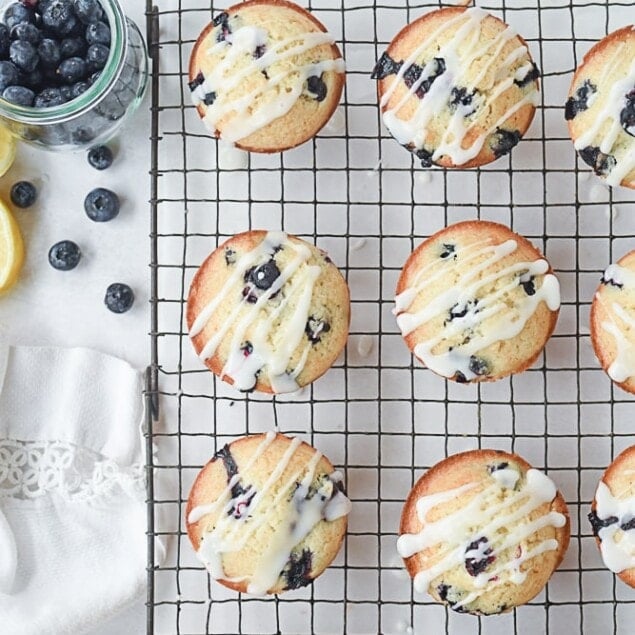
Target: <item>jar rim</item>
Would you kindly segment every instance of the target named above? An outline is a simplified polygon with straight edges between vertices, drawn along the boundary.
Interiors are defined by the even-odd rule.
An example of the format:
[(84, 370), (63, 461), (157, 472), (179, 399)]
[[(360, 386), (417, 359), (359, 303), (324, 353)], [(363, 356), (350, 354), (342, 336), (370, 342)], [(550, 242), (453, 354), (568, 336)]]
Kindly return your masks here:
[(119, 0), (99, 0), (108, 18), (111, 35), (110, 52), (105, 65), (99, 77), (86, 91), (76, 98), (63, 104), (46, 108), (39, 108), (14, 104), (0, 97), (0, 115), (17, 123), (46, 125), (60, 123), (77, 117), (92, 109), (105, 98), (110, 87), (115, 83), (121, 72), (124, 64), (127, 39), (126, 18)]

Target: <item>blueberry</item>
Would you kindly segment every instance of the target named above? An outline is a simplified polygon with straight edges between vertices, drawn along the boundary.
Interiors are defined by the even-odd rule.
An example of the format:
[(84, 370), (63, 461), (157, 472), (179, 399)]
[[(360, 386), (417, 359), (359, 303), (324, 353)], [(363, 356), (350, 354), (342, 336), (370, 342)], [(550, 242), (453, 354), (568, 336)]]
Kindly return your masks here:
[(89, 24), (98, 22), (103, 16), (103, 10), (98, 0), (74, 0), (73, 5), (75, 14), (83, 24)]
[(71, 90), (72, 96), (72, 100), (78, 97), (85, 92), (90, 86), (88, 82), (84, 81), (80, 81), (72, 85)]
[(221, 42), (225, 41), (228, 35), (231, 34), (231, 29), (229, 26), (229, 16), (226, 12), (222, 12), (222, 13), (215, 17), (213, 21), (214, 26), (220, 26), (220, 30), (216, 38), (216, 42)]
[(106, 46), (102, 44), (93, 44), (89, 46), (86, 55), (86, 63), (88, 68), (92, 71), (103, 69), (108, 59), (111, 50)]
[(446, 259), (452, 255), (453, 254), (455, 254), (456, 248), (457, 247), (453, 244), (447, 244), (445, 243), (442, 245), (443, 249), (441, 255), (440, 253), (440, 258), (442, 259)]
[(21, 75), (21, 79), (20, 84), (37, 92), (40, 92), (43, 88), (45, 83), (43, 74), (41, 70), (36, 67), (36, 69), (30, 73)]
[(0, 90), (4, 90), (8, 85), (16, 85), (20, 74), (18, 69), (11, 61), (0, 61)]
[(97, 71), (95, 72), (89, 76), (87, 80), (89, 85), (93, 85), (99, 78), (101, 75), (101, 71)]
[(64, 99), (65, 102), (71, 101), (74, 97), (73, 96), (73, 87), (68, 85), (63, 85), (59, 87), (59, 89), (61, 94)]
[(489, 474), (493, 474), (494, 472), (499, 471), (505, 469), (509, 467), (509, 463), (507, 462), (500, 462), (500, 463), (489, 465), (487, 469)]
[(13, 28), (17, 24), (24, 22), (35, 24), (36, 19), (35, 12), (30, 8), (21, 3), (15, 3), (9, 5), (4, 14), (4, 22), (9, 29)]
[(309, 93), (315, 97), (316, 101), (321, 102), (326, 98), (327, 92), (327, 87), (325, 83), (321, 77), (316, 76), (312, 76), (307, 79), (307, 88)]
[(38, 47), (38, 52), (41, 66), (48, 68), (56, 68), (59, 64), (62, 58), (60, 46), (55, 40), (48, 38), (44, 38), (40, 43)]
[(390, 75), (398, 73), (403, 63), (394, 61), (387, 52), (384, 52), (376, 64), (371, 75), (371, 79), (381, 80)]
[(514, 82), (519, 88), (523, 88), (531, 83), (540, 78), (540, 71), (536, 64), (532, 62), (532, 66), (531, 68), (522, 79), (515, 79)]
[(113, 154), (110, 148), (105, 145), (99, 145), (90, 149), (88, 153), (88, 161), (91, 166), (98, 170), (104, 170), (110, 167), (113, 161)]
[(10, 192), (10, 197), (13, 204), (20, 208), (27, 208), (33, 205), (37, 198), (37, 191), (34, 185), (27, 181), (20, 181), (13, 185)]
[(107, 289), (104, 301), (108, 309), (115, 313), (123, 313), (129, 310), (132, 306), (134, 302), (134, 294), (132, 290), (128, 285), (121, 283), (112, 283)]
[(85, 198), (84, 207), (86, 213), (90, 219), (96, 222), (106, 222), (112, 220), (119, 214), (120, 208), (120, 202), (118, 196), (113, 192), (105, 188), (98, 188), (91, 191)]
[[(494, 562), (493, 549), (489, 546), (489, 542), (486, 537), (482, 537), (469, 544), (465, 552), (465, 567), (470, 576), (475, 577), (486, 570), (489, 565)], [(485, 546), (484, 550), (481, 545)]]
[(2, 98), (10, 102), (18, 105), (30, 107), (33, 103), (35, 96), (33, 91), (23, 86), (14, 86), (7, 86), (2, 93)]
[(264, 290), (268, 290), (272, 286), (276, 279), (280, 276), (280, 272), (276, 264), (275, 260), (271, 259), (265, 263), (248, 271), (245, 276), (245, 281), (254, 285), (257, 289)]
[(596, 512), (597, 511), (592, 511), (588, 514), (588, 518), (591, 524), (593, 533), (596, 537), (601, 529), (607, 527), (620, 521), (616, 516), (611, 516), (605, 519), (600, 519)]
[(96, 44), (102, 44), (109, 45), (111, 41), (110, 27), (103, 22), (98, 22), (94, 24), (89, 24), (86, 29), (85, 36), (86, 41), (89, 45)]
[(68, 271), (74, 269), (78, 264), (81, 258), (81, 251), (77, 244), (69, 240), (65, 240), (57, 243), (50, 248), (48, 255), (49, 262), (53, 268), (62, 271)]
[(30, 72), (34, 70), (38, 64), (39, 60), (39, 56), (36, 48), (31, 43), (20, 40), (16, 40), (10, 44), (10, 59), (19, 69), (26, 72)]
[(323, 334), (329, 332), (331, 327), (328, 322), (316, 318), (310, 315), (305, 327), (305, 332), (310, 342), (314, 345), (320, 342)]
[(624, 130), (630, 135), (635, 137), (635, 86), (626, 96), (626, 105), (622, 110), (620, 116), (620, 122)]
[(479, 376), (487, 376), (490, 372), (490, 368), (488, 362), (481, 358), (474, 355), (471, 355), (469, 363), (469, 369), (474, 375)]
[(57, 74), (60, 80), (68, 84), (72, 84), (84, 78), (87, 73), (87, 65), (85, 61), (77, 56), (61, 61), (57, 69)]
[(224, 254), (226, 265), (229, 266), (235, 264), (236, 260), (236, 253), (233, 249), (227, 248), (226, 247)]
[(73, 57), (81, 57), (85, 54), (87, 46), (85, 39), (82, 37), (68, 37), (61, 40), (59, 44), (59, 48), (62, 60)]
[(11, 41), (8, 27), (4, 24), (0, 23), (0, 57), (8, 57), (10, 43)]
[(66, 102), (60, 90), (56, 86), (42, 90), (39, 94), (36, 95), (34, 102), (34, 106), (38, 108), (46, 108), (58, 106)]
[[(444, 58), (433, 58), (433, 68), (432, 73), (425, 78), (418, 87), (415, 92), (416, 96), (422, 99), (429, 90), (436, 79), (445, 73), (446, 65)], [(403, 76), (403, 80), (409, 89), (420, 79), (425, 68), (416, 64), (411, 64), (406, 70)]]
[(508, 130), (501, 128), (497, 128), (496, 132), (492, 135), (491, 148), (496, 159), (507, 154), (519, 143), (522, 135), (519, 130)]
[(282, 574), (285, 580), (285, 590), (297, 589), (309, 585), (312, 581), (311, 575), (312, 563), (312, 551), (305, 547), (300, 555), (292, 552), (288, 562)]
[(470, 91), (464, 87), (454, 87), (451, 94), (451, 98), (449, 102), (450, 111), (453, 112), (460, 108), (461, 114), (465, 117), (471, 116), (476, 110), (476, 106), (474, 103), (474, 98), (477, 93), (476, 89)]
[(530, 276), (529, 278), (525, 280), (521, 277), (519, 282), (525, 292), (529, 296), (533, 296), (536, 292), (534, 280), (534, 276)]
[(195, 78), (190, 82), (188, 84), (189, 87), (191, 92), (195, 91), (198, 87), (199, 86), (203, 84), (205, 80), (205, 78), (202, 72), (199, 72)]
[(429, 151), (424, 148), (422, 148), (414, 151), (415, 156), (421, 161), (421, 166), (425, 168), (431, 167), (433, 164), (433, 152)]
[(616, 164), (616, 160), (614, 156), (605, 154), (596, 146), (588, 146), (578, 151), (580, 156), (586, 164), (593, 168), (596, 175), (601, 176), (606, 175), (612, 171)]
[(72, 3), (68, 0), (53, 0), (45, 5), (41, 10), (41, 16), (42, 22), (45, 27), (58, 35), (63, 36), (70, 34), (77, 26), (78, 20), (74, 13)]
[(255, 47), (253, 55), (256, 60), (260, 58), (265, 54), (266, 50), (266, 45), (262, 44)]
[(597, 87), (589, 80), (585, 80), (581, 86), (576, 91), (573, 96), (569, 97), (565, 105), (565, 120), (572, 120), (579, 112), (589, 109), (589, 98), (597, 92)]
[(22, 22), (13, 27), (10, 32), (10, 36), (12, 40), (23, 40), (35, 45), (39, 44), (42, 38), (42, 35), (39, 29), (33, 24), (26, 22)]
[(206, 93), (204, 98), (203, 101), (206, 105), (212, 105), (216, 99), (217, 96), (215, 91), (211, 91), (207, 93)]

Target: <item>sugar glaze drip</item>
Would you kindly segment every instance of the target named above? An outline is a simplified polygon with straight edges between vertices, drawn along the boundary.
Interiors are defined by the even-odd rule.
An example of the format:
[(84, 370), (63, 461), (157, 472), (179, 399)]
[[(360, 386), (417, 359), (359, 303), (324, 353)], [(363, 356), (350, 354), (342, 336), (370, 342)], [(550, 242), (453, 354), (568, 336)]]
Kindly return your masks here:
[[(203, 535), (197, 554), (215, 579), (227, 579), (238, 582), (248, 579), (247, 593), (262, 595), (275, 585), (296, 546), (301, 543), (321, 520), (331, 522), (347, 515), (352, 507), (350, 501), (336, 485), (343, 479), (341, 473), (335, 472), (327, 476), (315, 492), (310, 489), (316, 476), (316, 470), (322, 456), (321, 452), (315, 451), (309, 462), (298, 469), (278, 488), (278, 483), (291, 462), (301, 444), (300, 439), (294, 438), (280, 460), (263, 485), (259, 488), (249, 504), (249, 513), (238, 519), (227, 513), (231, 507), (231, 489), (248, 475), (276, 438), (275, 432), (269, 432), (245, 466), (231, 478), (226, 488), (214, 503), (193, 508), (188, 517), (188, 523), (196, 523), (209, 514), (221, 512), (214, 527)], [(261, 554), (253, 573), (249, 578), (226, 578), (223, 567), (223, 555), (242, 550), (264, 525), (268, 523), (271, 513), (277, 512), (285, 507), (286, 515)], [(265, 498), (275, 487), (275, 495), (271, 503), (265, 503)]]
[[(277, 63), (324, 45), (332, 45), (336, 41), (330, 34), (322, 32), (309, 32), (292, 36), (271, 44), (259, 58), (255, 51), (268, 44), (269, 34), (265, 29), (245, 24), (234, 30), (221, 41), (216, 43), (206, 51), (209, 56), (225, 51), (225, 57), (204, 77), (204, 81), (192, 92), (193, 104), (198, 106), (205, 102), (206, 95), (212, 93), (216, 96), (212, 104), (207, 103), (204, 121), (213, 132), (219, 130), (219, 125), (227, 116), (234, 115), (222, 125), (221, 138), (234, 144), (263, 128), (288, 113), (305, 90), (304, 86), (309, 77), (318, 76), (330, 71), (342, 73), (346, 70), (343, 58), (321, 60), (312, 64), (294, 65), (270, 77), (266, 73), (267, 69)], [(238, 98), (229, 99), (227, 95), (254, 74), (261, 78), (261, 86)], [(292, 77), (291, 91), (282, 90), (272, 99), (275, 89)], [(250, 60), (246, 67), (238, 72), (233, 72), (234, 65), (246, 58)], [(216, 33), (222, 26), (217, 26), (211, 33)]]
[[(612, 316), (602, 322), (602, 329), (613, 336), (617, 351), (617, 355), (607, 370), (609, 377), (617, 383), (622, 383), (635, 376), (635, 345), (624, 333), (625, 328), (635, 334), (635, 317), (631, 314), (620, 304), (614, 301), (611, 305)], [(629, 270), (616, 264), (611, 264), (604, 273), (603, 280), (618, 286), (623, 290), (635, 290), (635, 274)], [(601, 295), (597, 294), (596, 299), (602, 303)]]
[[(525, 519), (542, 505), (555, 499), (557, 491), (552, 481), (540, 471), (533, 469), (527, 471), (524, 483), (519, 487), (520, 474), (517, 470), (507, 467), (491, 473), (492, 483), (477, 491), (459, 509), (434, 521), (427, 520), (428, 513), (437, 506), (479, 489), (479, 483), (469, 483), (447, 491), (420, 497), (416, 504), (417, 517), (424, 525), (421, 531), (415, 534), (404, 533), (398, 538), (397, 549), (401, 558), (408, 558), (424, 550), (439, 547), (440, 551), (434, 563), (418, 572), (414, 579), (415, 590), (425, 592), (434, 579), (463, 564), (475, 537), (487, 536), (493, 559), (506, 550), (515, 549), (518, 556), (504, 563), (488, 567), (487, 571), (480, 572), (473, 579), (473, 589), (452, 607), (456, 609), (469, 604), (494, 587), (510, 581), (521, 585), (526, 578), (526, 572), (520, 569), (523, 564), (542, 553), (558, 549), (558, 540), (546, 538), (530, 549), (524, 548), (522, 543), (545, 527), (561, 528), (566, 524), (566, 517), (559, 512), (551, 511), (531, 521)], [(497, 500), (502, 489), (507, 495), (503, 501)], [(503, 528), (508, 530), (504, 533), (496, 533)]]
[(635, 529), (624, 531), (621, 526), (635, 518), (635, 496), (614, 496), (609, 487), (601, 480), (595, 495), (596, 507), (596, 513), (599, 518), (616, 518), (615, 522), (599, 529), (597, 536), (600, 540), (600, 550), (604, 563), (612, 572), (617, 573), (635, 567)]
[[(465, 314), (445, 324), (438, 335), (415, 346), (414, 353), (429, 368), (440, 375), (450, 378), (460, 371), (468, 382), (477, 376), (470, 367), (471, 356), (496, 342), (513, 338), (521, 332), (542, 301), (553, 311), (558, 310), (560, 303), (559, 282), (553, 274), (548, 274), (549, 264), (542, 259), (531, 262), (517, 262), (478, 279), (478, 275), (517, 250), (517, 241), (509, 240), (499, 245), (490, 245), (490, 239), (469, 244), (456, 250), (455, 255), (460, 266), (465, 271), (453, 285), (442, 292), (423, 308), (414, 314), (407, 311), (419, 294), (432, 284), (442, 279), (450, 269), (457, 266), (452, 258), (436, 260), (422, 268), (418, 273), (412, 285), (397, 296), (394, 312), (397, 316), (397, 322), (404, 337), (429, 321), (446, 314), (455, 306), (465, 307)], [(478, 328), (485, 320), (504, 312), (510, 313), (516, 319), (510, 319), (485, 333), (476, 333), (465, 343), (459, 344), (442, 353), (432, 352), (439, 344), (468, 330)], [(525, 279), (544, 274), (542, 284), (533, 295), (526, 295), (517, 301), (511, 311), (504, 296), (521, 285)], [(470, 304), (482, 287), (505, 279), (511, 278), (496, 291), (478, 299), (478, 305)], [(471, 264), (481, 256), (487, 256), (480, 264)]]
[[(423, 149), (430, 122), (444, 110), (451, 99), (452, 89), (457, 85), (463, 85), (470, 89), (475, 89), (494, 63), (501, 63), (500, 78), (491, 90), (489, 97), (480, 105), (479, 110), (486, 110), (507, 90), (514, 85), (514, 81), (523, 69), (529, 71), (530, 65), (525, 65), (515, 73), (511, 75), (511, 67), (529, 51), (522, 43), (502, 60), (500, 56), (504, 46), (518, 34), (509, 26), (494, 38), (479, 46), (481, 24), (489, 15), (485, 10), (475, 7), (466, 10), (456, 17), (448, 20), (437, 29), (404, 61), (395, 78), (381, 98), (382, 109), (386, 106), (408, 70), (437, 39), (455, 26), (460, 25), (453, 37), (435, 53), (435, 58), (444, 58), (446, 65), (446, 71), (434, 81), (429, 90), (419, 102), (413, 115), (408, 119), (401, 118), (399, 114), (424, 82), (434, 71), (435, 59), (431, 60), (424, 67), (420, 77), (415, 81), (402, 99), (394, 107), (383, 111), (383, 122), (400, 144), (419, 149)], [(474, 122), (467, 121), (464, 113), (460, 107), (453, 113), (444, 135), (432, 154), (432, 162), (447, 155), (455, 165), (462, 165), (473, 159), (479, 154), (488, 138), (526, 104), (538, 105), (538, 92), (535, 82), (531, 82), (531, 88), (524, 97), (512, 105), (490, 128), (477, 136), (466, 149), (462, 145), (474, 126)], [(484, 55), (490, 55), (490, 60), (484, 64), (476, 78), (470, 81), (465, 75), (471, 64)], [(464, 46), (465, 50), (459, 52), (459, 46)]]
[[(619, 186), (624, 179), (635, 167), (635, 151), (631, 150), (626, 152), (619, 158), (612, 154), (614, 146), (623, 129), (620, 120), (620, 114), (626, 103), (626, 95), (634, 89), (635, 85), (635, 58), (626, 76), (613, 82), (604, 106), (595, 116), (586, 129), (575, 141), (574, 146), (579, 151), (590, 146), (597, 146), (596, 137), (608, 123), (608, 128), (599, 145), (602, 154), (615, 156), (615, 164), (605, 177), (605, 181), (612, 186)], [(620, 61), (628, 52), (628, 44), (623, 41), (603, 67), (600, 76), (605, 84), (611, 82)]]
[[(307, 264), (312, 252), (307, 245), (290, 241), (285, 232), (268, 232), (261, 243), (241, 257), (233, 266), (233, 271), (221, 289), (203, 309), (196, 318), (189, 332), (190, 338), (200, 334), (219, 308), (235, 289), (250, 268), (271, 258), (280, 247), (294, 251), (294, 256), (275, 280), (269, 289), (263, 291), (254, 304), (248, 304), (243, 297), (235, 306), (202, 348), (199, 357), (204, 361), (214, 356), (218, 348), (233, 328), (228, 357), (221, 374), (231, 378), (238, 390), (251, 390), (254, 386), (256, 375), (260, 372), (265, 373), (275, 393), (293, 392), (299, 389), (297, 378), (305, 366), (311, 347), (311, 341), (305, 344), (298, 363), (291, 372), (288, 368), (295, 351), (302, 343), (309, 314), (314, 286), (321, 272), (320, 267)], [(273, 343), (274, 326), (289, 307), (293, 307), (291, 314), (284, 322), (284, 329), (275, 329), (285, 334)], [(263, 310), (268, 301), (285, 288), (277, 304), (267, 315)], [(247, 356), (243, 348), (248, 329), (256, 324), (250, 333), (251, 353)]]

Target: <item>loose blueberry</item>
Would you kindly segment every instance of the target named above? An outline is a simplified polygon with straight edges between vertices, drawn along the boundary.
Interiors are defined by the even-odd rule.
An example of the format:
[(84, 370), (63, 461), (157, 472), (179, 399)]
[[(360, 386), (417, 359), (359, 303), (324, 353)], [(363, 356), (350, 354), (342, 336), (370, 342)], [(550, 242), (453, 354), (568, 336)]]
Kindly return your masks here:
[(44, 6), (44, 8), (40, 7), (42, 24), (46, 28), (60, 36), (65, 36), (70, 34), (77, 26), (79, 21), (75, 15), (72, 4), (69, 0), (53, 0)]
[(8, 85), (17, 85), (20, 74), (18, 69), (11, 61), (0, 61), (0, 90), (4, 90)]
[(32, 90), (23, 86), (15, 86), (7, 86), (2, 93), (2, 98), (17, 105), (29, 107), (33, 105), (35, 94)]
[(453, 254), (455, 254), (456, 248), (457, 247), (453, 244), (447, 244), (445, 243), (442, 245), (443, 249), (442, 253), (440, 254), (440, 258), (445, 259), (449, 257)]
[(276, 264), (275, 260), (272, 259), (267, 262), (257, 267), (254, 267), (248, 270), (245, 275), (245, 282), (248, 282), (252, 284), (258, 289), (263, 290), (267, 290), (272, 286), (276, 279), (280, 276), (280, 272)]
[(98, 0), (74, 0), (73, 5), (75, 14), (83, 24), (88, 24), (97, 23), (103, 16), (103, 10)]
[(10, 59), (21, 71), (30, 72), (34, 70), (38, 64), (39, 60), (39, 56), (36, 48), (31, 43), (20, 40), (16, 40), (10, 44)]
[(304, 548), (300, 556), (292, 552), (288, 562), (282, 574), (285, 580), (285, 590), (297, 589), (309, 585), (312, 581), (310, 575), (312, 567), (312, 553), (310, 549)]
[(93, 44), (89, 46), (86, 55), (86, 63), (89, 70), (94, 71), (101, 70), (106, 64), (111, 50), (106, 46), (102, 44)]
[(110, 167), (113, 161), (113, 154), (111, 149), (105, 145), (99, 145), (101, 146), (96, 146), (90, 149), (88, 153), (88, 161), (91, 166), (98, 170), (104, 170)]
[(626, 105), (622, 110), (620, 116), (620, 122), (625, 131), (630, 135), (635, 137), (635, 87), (626, 96)]
[(88, 45), (97, 44), (102, 44), (109, 45), (111, 41), (111, 35), (109, 26), (103, 22), (97, 22), (97, 23), (88, 25), (86, 29), (85, 38)]
[(19, 23), (26, 22), (33, 24), (35, 24), (36, 20), (35, 12), (30, 8), (21, 3), (15, 3), (8, 6), (4, 15), (4, 24), (10, 29)]
[(599, 147), (588, 146), (578, 151), (580, 156), (586, 164), (593, 168), (596, 175), (600, 176), (604, 176), (612, 171), (616, 164), (616, 160), (614, 156), (605, 154), (601, 151)]
[(596, 511), (592, 511), (588, 514), (588, 518), (591, 524), (593, 533), (596, 537), (601, 529), (607, 527), (620, 521), (616, 516), (612, 516), (602, 519), (597, 515)]
[(493, 153), (496, 158), (498, 158), (507, 154), (518, 144), (521, 138), (521, 133), (517, 130), (507, 130), (499, 127), (492, 136), (491, 147)]
[(565, 120), (571, 120), (580, 112), (588, 109), (589, 105), (589, 100), (597, 91), (597, 87), (588, 80), (585, 80), (583, 84), (578, 88), (573, 96), (569, 97), (565, 105)]
[(132, 306), (134, 302), (134, 294), (132, 290), (128, 285), (121, 283), (112, 283), (107, 289), (104, 301), (108, 309), (115, 313), (123, 313), (129, 310)]
[(66, 102), (59, 88), (55, 87), (50, 88), (46, 88), (36, 95), (34, 102), (34, 106), (38, 108), (46, 108), (58, 106)]
[(485, 376), (489, 374), (490, 368), (488, 362), (479, 357), (472, 355), (469, 362), (469, 369), (474, 375), (479, 376)]
[(394, 61), (387, 52), (384, 52), (376, 64), (371, 74), (371, 79), (381, 80), (390, 75), (398, 73), (403, 63)]
[(331, 327), (326, 321), (318, 319), (312, 316), (310, 316), (305, 327), (305, 332), (310, 342), (314, 345), (320, 342), (323, 334), (329, 332)]
[[(432, 71), (421, 83), (416, 90), (415, 93), (418, 98), (422, 99), (430, 89), (435, 80), (445, 72), (446, 68), (445, 60), (441, 58), (433, 58)], [(403, 79), (408, 88), (412, 88), (415, 83), (419, 81), (425, 68), (416, 64), (411, 64), (406, 70), (403, 76)]]
[(8, 27), (4, 24), (0, 23), (0, 57), (4, 58), (8, 56), (11, 41)]
[(55, 40), (48, 38), (44, 38), (40, 43), (38, 47), (38, 52), (41, 66), (48, 68), (57, 68), (62, 58), (60, 46)]
[(235, 264), (236, 260), (236, 253), (233, 249), (229, 248), (226, 248), (224, 252), (224, 256), (227, 267), (228, 266)]
[(27, 181), (20, 181), (13, 185), (10, 192), (10, 197), (13, 204), (20, 208), (27, 208), (33, 205), (37, 198), (37, 191), (34, 185)]
[(71, 89), (72, 99), (74, 99), (78, 97), (86, 91), (90, 86), (88, 82), (84, 81), (80, 81), (72, 85)]
[(87, 65), (85, 61), (78, 57), (74, 57), (62, 61), (57, 68), (57, 74), (60, 80), (68, 84), (72, 84), (84, 78), (87, 73)]
[(69, 240), (64, 240), (53, 245), (50, 249), (48, 255), (49, 262), (53, 268), (62, 271), (68, 271), (74, 269), (78, 264), (81, 258), (81, 251), (77, 244)]
[(492, 554), (493, 552), (486, 537), (481, 537), (468, 545), (465, 554), (465, 567), (470, 576), (475, 577), (486, 570), (489, 565), (496, 559)]
[(120, 202), (118, 196), (113, 192), (105, 188), (98, 188), (91, 191), (85, 198), (84, 207), (86, 213), (90, 219), (96, 222), (106, 222), (112, 220), (119, 214), (120, 208)]
[(312, 76), (307, 79), (307, 90), (318, 102), (322, 102), (326, 98), (327, 92), (327, 88), (325, 83), (321, 77), (316, 76)]
[(85, 39), (82, 37), (68, 37), (61, 40), (59, 47), (61, 59), (67, 59), (73, 57), (82, 57), (86, 54), (87, 45)]
[(26, 41), (34, 45), (38, 45), (42, 38), (42, 35), (40, 31), (34, 24), (23, 22), (16, 25), (11, 29), (10, 34), (11, 40), (21, 40)]
[(427, 168), (431, 167), (433, 164), (433, 152), (429, 151), (424, 148), (422, 148), (414, 151), (415, 156), (420, 160), (422, 167)]
[(540, 71), (536, 64), (532, 62), (532, 67), (521, 80), (515, 79), (514, 82), (518, 87), (523, 88), (536, 80), (540, 78)]
[(188, 84), (189, 87), (191, 92), (195, 91), (198, 87), (199, 86), (203, 84), (205, 80), (204, 76), (202, 72), (199, 72), (195, 78), (190, 82)]

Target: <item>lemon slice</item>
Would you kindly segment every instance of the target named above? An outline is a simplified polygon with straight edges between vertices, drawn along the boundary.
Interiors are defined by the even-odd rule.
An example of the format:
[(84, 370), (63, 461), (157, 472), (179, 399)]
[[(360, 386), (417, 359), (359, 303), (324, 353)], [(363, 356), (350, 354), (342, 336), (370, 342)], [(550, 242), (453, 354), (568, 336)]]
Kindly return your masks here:
[(0, 126), (0, 176), (2, 176), (9, 170), (13, 163), (15, 158), (17, 144), (15, 139), (6, 128)]
[(3, 292), (10, 288), (16, 282), (24, 260), (24, 247), (21, 233), (18, 225), (11, 212), (4, 202), (0, 200), (0, 292)]

